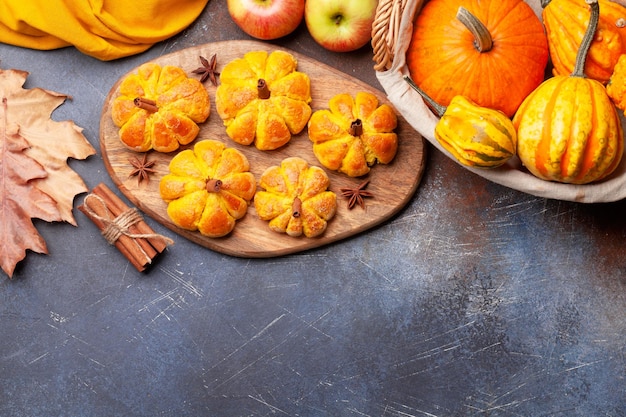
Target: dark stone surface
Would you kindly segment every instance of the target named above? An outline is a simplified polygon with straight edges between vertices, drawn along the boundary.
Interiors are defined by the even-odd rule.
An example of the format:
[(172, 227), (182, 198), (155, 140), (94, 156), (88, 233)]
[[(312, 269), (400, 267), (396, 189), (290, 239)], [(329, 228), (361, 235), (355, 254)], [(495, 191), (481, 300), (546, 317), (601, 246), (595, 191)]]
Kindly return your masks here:
[[(467, 172), (431, 148), (422, 184), (408, 206), (391, 221), (356, 237), (322, 248), (282, 258), (262, 260), (238, 259), (210, 251), (180, 238), (148, 274), (137, 273), (99, 234), (95, 226), (76, 210), (77, 225), (36, 223), (51, 252), (49, 256), (30, 253), (11, 279), (3, 278), (0, 287), (0, 415), (5, 416), (399, 416), (626, 416), (626, 256), (626, 203), (584, 205), (537, 198), (498, 186)], [(42, 87), (74, 96), (53, 114), (54, 120), (73, 120), (98, 150), (98, 156), (70, 163), (91, 189), (101, 181), (114, 188), (99, 154), (99, 119), (103, 101), (114, 82), (129, 70), (151, 58), (205, 42), (248, 38), (229, 19), (224, 0), (212, 0), (198, 21), (186, 31), (140, 55), (105, 64), (68, 48), (47, 53), (0, 45), (0, 67), (30, 71), (26, 88)], [(379, 88), (372, 66), (371, 48), (348, 54), (330, 54), (314, 43), (302, 25), (295, 34), (276, 42), (336, 67)], [(171, 236), (169, 231), (147, 218), (154, 230)]]

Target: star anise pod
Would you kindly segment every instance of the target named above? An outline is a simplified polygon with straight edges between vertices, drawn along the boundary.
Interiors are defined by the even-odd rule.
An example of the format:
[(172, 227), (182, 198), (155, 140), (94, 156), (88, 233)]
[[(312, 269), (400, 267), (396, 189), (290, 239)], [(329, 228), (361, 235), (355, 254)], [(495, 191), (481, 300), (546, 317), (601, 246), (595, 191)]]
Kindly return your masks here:
[(352, 209), (357, 203), (361, 208), (365, 209), (365, 204), (364, 197), (374, 197), (374, 194), (372, 192), (365, 190), (365, 189), (369, 183), (369, 179), (360, 184), (355, 188), (340, 188), (340, 192), (342, 193), (342, 196), (348, 199), (348, 209)]
[(220, 73), (216, 71), (217, 61), (216, 54), (213, 54), (210, 61), (200, 55), (199, 58), (202, 66), (191, 72), (197, 74), (202, 74), (200, 81), (205, 82), (208, 78), (214, 86), (217, 86), (217, 77)]
[(136, 176), (138, 177), (138, 186), (144, 179), (149, 183), (149, 175), (156, 172), (152, 167), (155, 165), (156, 161), (152, 160), (153, 161), (147, 161), (147, 153), (143, 153), (142, 161), (135, 157), (129, 158), (129, 161), (134, 168), (129, 175), (129, 178)]

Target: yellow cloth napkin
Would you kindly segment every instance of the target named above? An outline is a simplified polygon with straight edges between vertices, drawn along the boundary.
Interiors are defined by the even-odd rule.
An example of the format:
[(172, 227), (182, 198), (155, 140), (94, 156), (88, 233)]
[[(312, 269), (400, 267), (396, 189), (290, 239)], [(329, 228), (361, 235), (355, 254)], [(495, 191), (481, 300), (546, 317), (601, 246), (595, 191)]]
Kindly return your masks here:
[(155, 43), (171, 37), (185, 28), (197, 18), (209, 0), (1, 0), (0, 5), (0, 42), (34, 49), (49, 50), (73, 45), (82, 52), (102, 60), (111, 60), (131, 55), (145, 51)]

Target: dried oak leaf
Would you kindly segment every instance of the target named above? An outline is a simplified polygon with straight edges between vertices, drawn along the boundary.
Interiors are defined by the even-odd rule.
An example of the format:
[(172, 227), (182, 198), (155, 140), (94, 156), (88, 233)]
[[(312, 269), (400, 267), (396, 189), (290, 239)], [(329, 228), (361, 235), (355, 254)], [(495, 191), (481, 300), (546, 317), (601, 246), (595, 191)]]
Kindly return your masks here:
[[(2, 141), (0, 148), (0, 168), (4, 174), (0, 178), (0, 219), (2, 226), (0, 233), (0, 263), (3, 270), (11, 277), (17, 263), (25, 257), (27, 248), (39, 253), (47, 253), (47, 248), (44, 240), (38, 233), (30, 218), (38, 218), (48, 221), (61, 221), (61, 216), (53, 199), (34, 186), (35, 181), (47, 177), (45, 169), (33, 159), (25, 155), (24, 151), (29, 145), (25, 139), (19, 135), (19, 129), (17, 125), (8, 125), (4, 122), (0, 127), (0, 134)], [(4, 113), (5, 108), (5, 100), (0, 107), (0, 113)]]
[(78, 194), (89, 190), (78, 174), (67, 165), (67, 158), (82, 159), (95, 154), (95, 150), (82, 134), (82, 129), (70, 121), (57, 122), (50, 119), (50, 114), (69, 97), (44, 89), (22, 89), (29, 73), (17, 70), (0, 70), (0, 173), (0, 267), (11, 277), (17, 263), (24, 258), (27, 249), (40, 253), (47, 253), (46, 245), (32, 223), (31, 218), (38, 218), (47, 221), (65, 221), (77, 225), (72, 213), (74, 197)]

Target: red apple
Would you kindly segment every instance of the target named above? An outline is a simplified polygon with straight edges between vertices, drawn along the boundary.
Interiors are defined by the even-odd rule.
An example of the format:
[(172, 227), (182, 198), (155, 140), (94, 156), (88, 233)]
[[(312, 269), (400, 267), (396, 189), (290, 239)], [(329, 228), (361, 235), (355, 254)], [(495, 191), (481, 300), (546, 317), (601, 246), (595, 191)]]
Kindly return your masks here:
[(227, 5), (229, 13), (234, 22), (245, 32), (249, 35), (258, 39), (267, 40), (276, 39), (287, 35), (295, 30), (303, 19), (304, 14), (305, 0), (227, 0)]
[(378, 2), (377, 0), (307, 0), (305, 7), (305, 19), (308, 30), (314, 40), (326, 49), (337, 52), (346, 52), (359, 49), (371, 41), (372, 28)]

